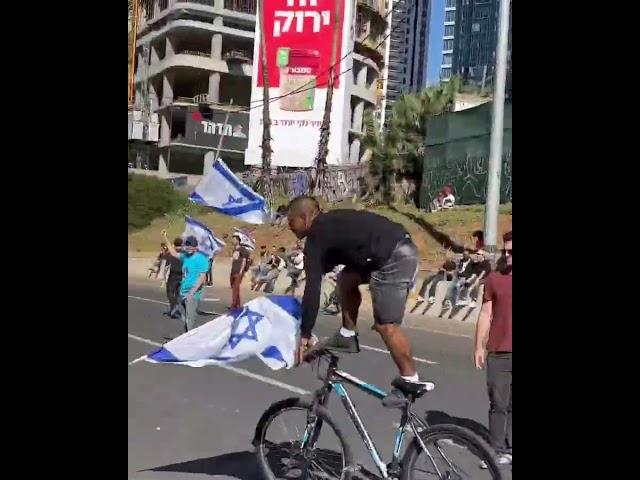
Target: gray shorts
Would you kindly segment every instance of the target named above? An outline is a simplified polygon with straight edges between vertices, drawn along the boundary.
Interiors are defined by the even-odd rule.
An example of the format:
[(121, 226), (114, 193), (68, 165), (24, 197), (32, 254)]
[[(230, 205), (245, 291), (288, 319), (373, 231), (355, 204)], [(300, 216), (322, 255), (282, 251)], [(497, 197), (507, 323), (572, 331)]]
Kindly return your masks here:
[(400, 324), (403, 320), (408, 294), (414, 283), (417, 271), (418, 263), (417, 249), (409, 237), (397, 244), (388, 261), (379, 269), (372, 272), (369, 284), (372, 299), (374, 319), (376, 324)]

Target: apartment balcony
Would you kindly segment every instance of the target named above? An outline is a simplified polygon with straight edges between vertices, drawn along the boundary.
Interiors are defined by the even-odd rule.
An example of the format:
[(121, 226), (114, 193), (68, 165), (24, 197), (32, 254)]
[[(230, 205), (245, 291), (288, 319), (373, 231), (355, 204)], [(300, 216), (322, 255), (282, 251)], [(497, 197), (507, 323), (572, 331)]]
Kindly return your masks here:
[(211, 72), (216, 72), (229, 74), (243, 77), (252, 76), (252, 61), (240, 62), (236, 59), (227, 60), (223, 58), (219, 60), (211, 57), (203, 52), (189, 51), (184, 51), (167, 57), (160, 61), (148, 67), (149, 69), (139, 68), (134, 81), (138, 83), (145, 79), (145, 70), (149, 70), (146, 73), (146, 78), (151, 78), (161, 74), (168, 70), (187, 68), (201, 70)]
[(385, 0), (358, 0), (357, 2), (358, 6), (372, 14), (377, 15), (382, 18), (384, 18), (386, 14)]
[(235, 63), (246, 64), (253, 65), (253, 57), (252, 53), (244, 50), (230, 50), (223, 53), (223, 59), (228, 62)]
[(257, 0), (224, 0), (224, 7), (225, 9), (247, 14), (256, 15), (257, 9)]
[(138, 23), (138, 33), (143, 36), (147, 30), (160, 21), (191, 14), (201, 17), (206, 16), (212, 19), (216, 16), (228, 17), (232, 20), (250, 25), (255, 23), (255, 18), (257, 7), (257, 0), (141, 0), (141, 13)]

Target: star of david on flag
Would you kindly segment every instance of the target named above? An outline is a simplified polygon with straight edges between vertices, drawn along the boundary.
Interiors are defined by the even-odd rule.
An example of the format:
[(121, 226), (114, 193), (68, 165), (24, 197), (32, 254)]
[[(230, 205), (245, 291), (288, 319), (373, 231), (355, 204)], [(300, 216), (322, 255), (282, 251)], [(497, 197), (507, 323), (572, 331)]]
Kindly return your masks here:
[(216, 159), (207, 175), (203, 178), (189, 198), (194, 202), (211, 208), (220, 213), (254, 224), (261, 224), (270, 221), (270, 213), (267, 208), (265, 199), (236, 177), (221, 159)]
[[(265, 317), (261, 314), (253, 311), (246, 307), (235, 314), (231, 314), (234, 316), (231, 329), (231, 334), (229, 340), (229, 345), (232, 350), (244, 339), (256, 341), (258, 340), (256, 329), (256, 324)], [(246, 327), (240, 334), (241, 325), (241, 321), (246, 318)]]

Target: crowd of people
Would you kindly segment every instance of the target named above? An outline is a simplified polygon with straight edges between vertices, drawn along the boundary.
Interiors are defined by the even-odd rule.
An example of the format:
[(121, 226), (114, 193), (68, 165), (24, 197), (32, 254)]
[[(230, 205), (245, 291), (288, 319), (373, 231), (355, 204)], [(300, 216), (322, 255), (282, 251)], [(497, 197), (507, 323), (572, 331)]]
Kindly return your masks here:
[[(231, 291), (231, 301), (228, 309), (234, 310), (241, 307), (241, 286), (248, 273), (250, 290), (267, 294), (280, 293), (287, 295), (295, 295), (305, 283), (304, 266), (304, 241), (298, 240), (293, 248), (278, 247), (274, 244), (269, 249), (263, 244), (258, 251), (254, 252), (255, 248), (250, 237), (236, 230), (232, 235), (231, 246), (231, 260), (229, 284)], [(195, 300), (200, 301), (203, 286), (213, 286), (213, 266), (215, 262), (215, 254), (207, 259), (201, 252), (197, 251), (197, 239), (191, 236), (184, 241), (196, 246), (196, 251), (190, 255), (183, 248), (183, 239), (179, 237), (172, 242), (172, 247), (168, 247), (169, 241), (163, 231), (165, 241), (161, 243), (160, 251), (149, 273), (149, 277), (161, 278), (166, 288), (166, 293), (170, 308), (164, 313), (174, 319), (183, 319), (187, 331), (193, 324), (192, 318), (187, 322), (186, 306), (179, 296), (183, 279), (188, 279), (187, 283), (194, 283), (192, 278), (185, 275), (183, 261), (197, 252), (197, 258), (204, 257), (208, 267), (203, 271), (203, 262), (196, 263), (198, 274), (203, 273), (204, 278), (194, 293)], [(338, 266), (326, 276), (325, 283), (323, 309), (326, 313), (335, 314), (340, 312), (337, 288), (337, 278), (342, 266)], [(289, 280), (288, 286), (281, 292), (276, 292), (276, 284), (283, 277)], [(191, 300), (192, 305), (196, 310), (200, 307)]]
[[(295, 295), (305, 283), (304, 267), (304, 240), (298, 240), (293, 248), (288, 250), (284, 247), (262, 245), (256, 253), (251, 238), (236, 229), (232, 236), (232, 249), (229, 285), (231, 290), (231, 298), (230, 309), (239, 309), (242, 303), (240, 293), (245, 274), (249, 274), (249, 287), (253, 291), (269, 294), (276, 293), (276, 285), (282, 277), (289, 278), (289, 284), (281, 293), (288, 295)], [(472, 310), (478, 306), (479, 302), (480, 287), (491, 272), (491, 265), (484, 250), (484, 237), (482, 231), (477, 230), (472, 233), (470, 244), (466, 246), (458, 261), (447, 259), (437, 272), (430, 274), (424, 279), (418, 292), (417, 300), (410, 312), (414, 312), (426, 302), (422, 315), (436, 302), (436, 289), (441, 282), (447, 282), (447, 288), (439, 315), (444, 317), (450, 310), (467, 306)], [(154, 265), (150, 270), (150, 276), (162, 276), (166, 287), (166, 292), (170, 307), (167, 314), (173, 318), (180, 318), (179, 308), (179, 292), (183, 274), (182, 262), (186, 254), (182, 249), (183, 239), (179, 237), (172, 242), (172, 248), (179, 256), (174, 255), (169, 249), (167, 240), (161, 244), (161, 249)], [(338, 287), (338, 277), (345, 265), (340, 264), (324, 275), (323, 281), (322, 310), (329, 314), (338, 314), (341, 310)], [(213, 267), (215, 259), (215, 254), (207, 259), (204, 281), (200, 286), (213, 286)], [(191, 243), (197, 243), (196, 238), (191, 238)]]
[(440, 316), (444, 315), (450, 310), (456, 307), (463, 307), (468, 306), (472, 309), (477, 306), (480, 287), (483, 280), (488, 276), (492, 269), (484, 249), (484, 236), (482, 231), (478, 230), (472, 233), (472, 244), (465, 247), (460, 259), (457, 263), (450, 259), (446, 260), (437, 272), (426, 277), (421, 286), (416, 303), (412, 309), (412, 313), (426, 301), (427, 305), (422, 313), (424, 314), (428, 308), (436, 302), (436, 290), (439, 283), (445, 281), (449, 282), (448, 287), (442, 305)]

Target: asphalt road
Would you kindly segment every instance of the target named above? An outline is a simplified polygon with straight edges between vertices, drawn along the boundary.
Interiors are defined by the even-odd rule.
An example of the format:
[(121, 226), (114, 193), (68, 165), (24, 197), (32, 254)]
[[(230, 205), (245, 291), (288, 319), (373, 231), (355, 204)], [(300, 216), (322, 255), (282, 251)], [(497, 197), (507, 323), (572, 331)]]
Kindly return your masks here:
[[(232, 370), (215, 367), (197, 368), (141, 362), (128, 366), (128, 479), (133, 480), (200, 480), (223, 479), (258, 480), (259, 476), (252, 451), (251, 441), (257, 421), (264, 410), (274, 401), (312, 391), (319, 385), (309, 366), (283, 371), (273, 371), (257, 360), (235, 364)], [(436, 388), (416, 403), (416, 411), (425, 412), (431, 423), (459, 423), (479, 431), (486, 425), (488, 404), (484, 373), (474, 369), (471, 363), (471, 338), (430, 332), (417, 329), (408, 329), (421, 378), (435, 383)], [(180, 322), (161, 315), (166, 308), (164, 293), (157, 284), (130, 281), (128, 292), (128, 362), (148, 352), (182, 333)], [(362, 352), (356, 355), (344, 355), (341, 360), (341, 368), (386, 390), (397, 371), (377, 333), (370, 330), (371, 319), (361, 318), (359, 323)], [(379, 401), (351, 388), (352, 399), (384, 459), (388, 462), (393, 446), (395, 425), (399, 418), (397, 411), (382, 408)], [(365, 469), (376, 471), (374, 466), (336, 397), (329, 408), (349, 438), (355, 456)], [(204, 302), (204, 310), (224, 313), (231, 294), (225, 289), (207, 288), (204, 297), (220, 300)], [(337, 317), (319, 317), (314, 333), (321, 337), (334, 332), (340, 325)], [(204, 323), (214, 317), (203, 316), (200, 320)]]

